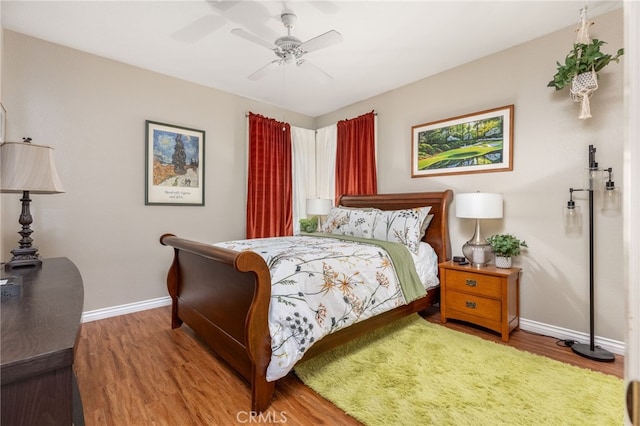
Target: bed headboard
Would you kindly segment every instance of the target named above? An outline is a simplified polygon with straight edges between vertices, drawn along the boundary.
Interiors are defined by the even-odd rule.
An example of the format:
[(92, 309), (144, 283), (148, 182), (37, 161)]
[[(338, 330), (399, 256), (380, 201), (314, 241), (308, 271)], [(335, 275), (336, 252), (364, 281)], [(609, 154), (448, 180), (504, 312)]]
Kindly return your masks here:
[(339, 205), (357, 208), (373, 207), (382, 210), (395, 210), (427, 206), (432, 206), (430, 213), (434, 214), (434, 218), (428, 228), (423, 240), (431, 245), (436, 252), (438, 257), (438, 261), (441, 262), (451, 259), (451, 248), (448, 225), (448, 206), (452, 199), (453, 195), (453, 190), (445, 190), (440, 192), (403, 193), (389, 194), (361, 195), (342, 195), (339, 200)]

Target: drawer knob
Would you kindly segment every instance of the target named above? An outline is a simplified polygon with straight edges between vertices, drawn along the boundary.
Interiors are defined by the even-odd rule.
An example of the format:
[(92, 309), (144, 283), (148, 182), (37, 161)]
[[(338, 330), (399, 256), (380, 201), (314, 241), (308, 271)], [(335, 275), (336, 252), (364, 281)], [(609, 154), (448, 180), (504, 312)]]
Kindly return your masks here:
[(466, 285), (472, 287), (476, 287), (477, 285), (477, 281), (473, 279), (466, 279)]
[(476, 304), (475, 302), (467, 301), (465, 303), (467, 308), (474, 309), (476, 309)]

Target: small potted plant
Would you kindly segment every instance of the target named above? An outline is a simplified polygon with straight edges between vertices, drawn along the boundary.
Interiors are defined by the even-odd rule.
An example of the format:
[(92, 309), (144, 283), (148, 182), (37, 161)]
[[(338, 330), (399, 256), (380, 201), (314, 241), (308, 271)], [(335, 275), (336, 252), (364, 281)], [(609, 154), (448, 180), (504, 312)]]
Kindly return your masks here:
[(311, 218), (304, 218), (299, 220), (300, 228), (301, 232), (311, 233), (316, 232), (318, 227), (318, 218), (319, 217), (315, 216)]
[(528, 247), (525, 241), (523, 241), (510, 234), (496, 234), (487, 238), (487, 240), (491, 246), (492, 251), (495, 255), (495, 263), (497, 268), (511, 268), (512, 264), (512, 257), (520, 255), (521, 247)]

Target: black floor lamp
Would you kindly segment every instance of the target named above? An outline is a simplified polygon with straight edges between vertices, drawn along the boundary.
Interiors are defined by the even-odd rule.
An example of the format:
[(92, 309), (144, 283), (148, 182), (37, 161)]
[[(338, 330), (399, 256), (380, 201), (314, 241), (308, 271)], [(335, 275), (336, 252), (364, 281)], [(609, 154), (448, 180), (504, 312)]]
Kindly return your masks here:
[(588, 175), (585, 188), (580, 189), (570, 188), (570, 199), (565, 210), (565, 225), (569, 233), (576, 232), (581, 226), (581, 220), (579, 209), (573, 199), (573, 192), (588, 191), (589, 217), (589, 280), (590, 302), (590, 344), (574, 343), (571, 347), (572, 351), (579, 355), (596, 361), (607, 362), (612, 362), (616, 359), (612, 353), (595, 345), (595, 341), (594, 278), (594, 192), (602, 172), (608, 173), (604, 186), (603, 211), (616, 211), (618, 204), (617, 195), (612, 177), (612, 169), (599, 169), (595, 157), (596, 148), (589, 144), (589, 158)]

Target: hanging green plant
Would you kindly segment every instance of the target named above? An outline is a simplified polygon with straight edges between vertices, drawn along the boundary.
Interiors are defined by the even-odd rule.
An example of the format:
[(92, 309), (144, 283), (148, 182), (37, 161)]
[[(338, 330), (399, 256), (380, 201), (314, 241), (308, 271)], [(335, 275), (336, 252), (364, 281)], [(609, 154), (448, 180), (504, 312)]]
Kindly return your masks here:
[(601, 52), (601, 48), (606, 42), (596, 39), (591, 39), (589, 35), (589, 27), (594, 23), (587, 20), (587, 7), (580, 9), (580, 20), (577, 30), (577, 38), (572, 49), (566, 57), (564, 64), (557, 62), (557, 72), (547, 86), (553, 87), (558, 91), (570, 85), (570, 100), (581, 104), (579, 119), (586, 119), (591, 117), (589, 99), (598, 88), (598, 72), (611, 62), (618, 62), (624, 51), (621, 47), (615, 56)]
[(601, 52), (601, 48), (606, 42), (596, 39), (592, 39), (589, 44), (583, 43), (574, 43), (573, 48), (566, 56), (564, 64), (557, 62), (557, 71), (552, 80), (548, 83), (547, 87), (553, 87), (557, 90), (561, 90), (570, 85), (575, 77), (580, 74), (591, 72), (597, 73), (612, 61), (618, 63), (620, 57), (624, 52), (623, 48), (619, 48), (615, 56)]

